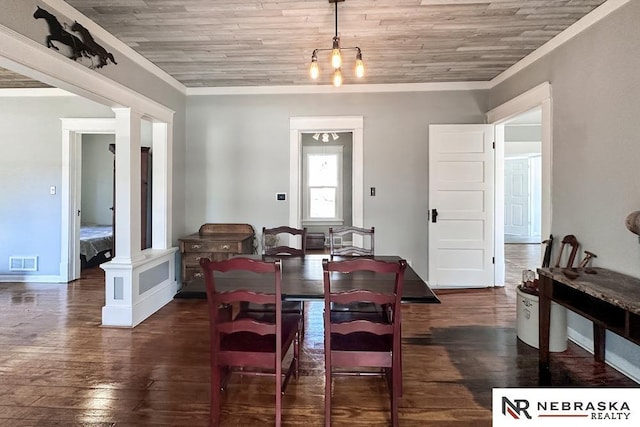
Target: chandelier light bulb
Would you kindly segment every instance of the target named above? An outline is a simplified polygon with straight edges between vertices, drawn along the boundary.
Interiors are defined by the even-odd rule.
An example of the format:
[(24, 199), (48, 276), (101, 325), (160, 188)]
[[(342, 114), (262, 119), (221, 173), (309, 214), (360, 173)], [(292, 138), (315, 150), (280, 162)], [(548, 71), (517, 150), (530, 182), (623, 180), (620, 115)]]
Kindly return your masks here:
[(339, 68), (334, 71), (333, 80), (333, 85), (336, 87), (340, 87), (342, 84), (343, 80), (341, 71)]
[(355, 72), (357, 78), (362, 78), (364, 75), (365, 70), (364, 69), (364, 65), (361, 52), (360, 53), (359, 49), (356, 57)]
[(331, 57), (331, 62), (334, 69), (339, 69), (342, 65), (342, 60), (339, 42), (339, 37), (334, 37), (333, 40), (333, 45)]
[(339, 68), (341, 67), (342, 63), (341, 53), (339, 49), (333, 49), (332, 52), (332, 60), (331, 58), (332, 65), (334, 69)]
[(320, 73), (318, 64), (317, 60), (318, 59), (314, 56), (310, 65), (309, 74), (310, 72), (310, 76), (314, 81), (318, 78)]

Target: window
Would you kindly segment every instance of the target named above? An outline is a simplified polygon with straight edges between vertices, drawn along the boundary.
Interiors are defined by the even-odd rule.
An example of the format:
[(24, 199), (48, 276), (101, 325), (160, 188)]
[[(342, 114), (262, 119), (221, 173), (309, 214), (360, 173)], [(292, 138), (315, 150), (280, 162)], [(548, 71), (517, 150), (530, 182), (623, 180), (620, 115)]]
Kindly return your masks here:
[(341, 222), (343, 201), (342, 186), (342, 177), (343, 151), (342, 146), (328, 146), (303, 146), (303, 160), (304, 180), (303, 209), (304, 221), (313, 222)]

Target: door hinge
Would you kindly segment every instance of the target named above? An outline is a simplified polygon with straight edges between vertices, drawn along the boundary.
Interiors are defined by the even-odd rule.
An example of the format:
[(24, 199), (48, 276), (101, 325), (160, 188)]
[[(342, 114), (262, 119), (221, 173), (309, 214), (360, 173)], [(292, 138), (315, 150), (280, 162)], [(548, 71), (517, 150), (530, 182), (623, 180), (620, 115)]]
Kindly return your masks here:
[(495, 257), (492, 257), (492, 263), (495, 264)]
[(492, 146), (492, 147), (495, 151), (496, 146), (495, 141), (493, 141)]

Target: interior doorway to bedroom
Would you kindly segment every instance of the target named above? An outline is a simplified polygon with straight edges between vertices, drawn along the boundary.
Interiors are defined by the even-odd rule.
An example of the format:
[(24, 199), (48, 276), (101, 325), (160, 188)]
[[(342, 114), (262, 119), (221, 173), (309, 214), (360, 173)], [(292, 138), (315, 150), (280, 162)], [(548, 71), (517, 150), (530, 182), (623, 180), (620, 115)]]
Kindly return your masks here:
[(115, 143), (115, 134), (82, 134), (81, 141), (80, 189), (80, 232), (79, 237), (81, 270), (96, 266), (110, 259), (113, 255), (113, 224), (114, 214), (113, 197), (114, 167), (113, 155), (108, 147)]
[(540, 243), (542, 239), (542, 208), (541, 203), (542, 191), (541, 168), (541, 142), (542, 138), (541, 117), (541, 108), (536, 108), (511, 118), (504, 123), (504, 244), (525, 244)]

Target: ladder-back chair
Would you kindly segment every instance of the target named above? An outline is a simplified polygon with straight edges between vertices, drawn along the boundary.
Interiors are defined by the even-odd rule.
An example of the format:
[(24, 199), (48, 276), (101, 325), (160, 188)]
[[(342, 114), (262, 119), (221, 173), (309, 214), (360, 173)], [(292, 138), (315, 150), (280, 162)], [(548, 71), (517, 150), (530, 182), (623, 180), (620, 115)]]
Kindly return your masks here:
[[(325, 426), (331, 426), (331, 406), (332, 376), (340, 374), (363, 373), (363, 368), (381, 368), (380, 374), (385, 377), (389, 389), (392, 426), (398, 426), (398, 401), (402, 393), (401, 344), (401, 313), (400, 306), (406, 261), (390, 262), (364, 258), (357, 258), (352, 260), (340, 261), (323, 260), (324, 293), (325, 373)], [(332, 303), (348, 305), (361, 301), (373, 303), (379, 306), (388, 307), (388, 317), (382, 317), (372, 313), (359, 313), (355, 316), (351, 313), (336, 312), (331, 310)], [(374, 291), (366, 289), (367, 283), (371, 283), (374, 275), (389, 275), (387, 289)], [(353, 284), (348, 290), (342, 289), (338, 291), (332, 288), (332, 279), (337, 273), (350, 278)], [(334, 368), (350, 368), (350, 372), (336, 372)], [(376, 278), (375, 282), (380, 283), (380, 278)]]
[[(200, 262), (205, 279), (210, 322), (211, 394), (211, 425), (218, 426), (220, 419), (220, 391), (227, 383), (229, 375), (235, 372), (242, 374), (259, 374), (262, 370), (275, 374), (275, 425), (280, 427), (282, 416), (282, 395), (292, 374), (297, 378), (299, 363), (299, 339), (300, 313), (282, 313), (281, 285), (282, 269), (280, 260), (269, 262), (246, 258), (235, 258), (214, 262), (203, 257)], [(264, 275), (265, 284), (273, 283), (273, 292), (263, 293), (250, 289), (241, 289), (242, 278), (252, 274)], [(233, 307), (242, 301), (260, 304), (272, 304), (275, 310), (270, 313), (261, 313), (254, 316), (245, 312), (233, 313)], [(223, 275), (235, 275), (233, 281), (241, 284), (234, 291), (221, 292), (216, 287), (216, 280), (224, 280)], [(283, 369), (282, 362), (292, 346), (293, 348), (292, 360), (287, 368)], [(259, 371), (246, 370), (244, 368), (253, 368)]]
[[(331, 257), (338, 256), (373, 256), (375, 252), (374, 249), (374, 236), (375, 228), (371, 227), (370, 229), (352, 226), (346, 226), (342, 227), (333, 227), (329, 228), (330, 253)], [(356, 246), (353, 241), (355, 236), (361, 236), (363, 241), (363, 246)], [(351, 238), (348, 244), (344, 244), (346, 236)]]

